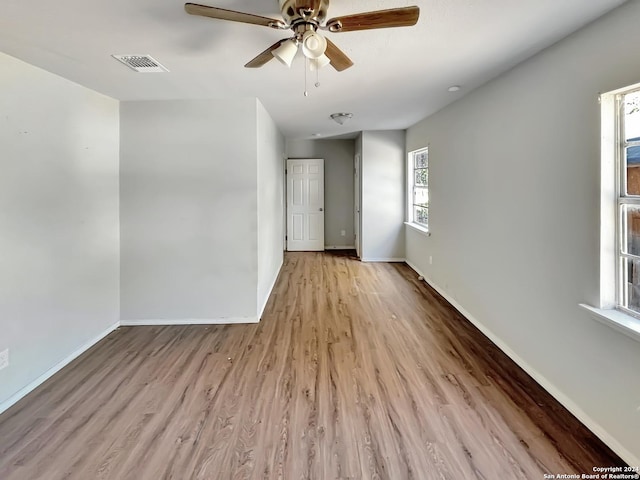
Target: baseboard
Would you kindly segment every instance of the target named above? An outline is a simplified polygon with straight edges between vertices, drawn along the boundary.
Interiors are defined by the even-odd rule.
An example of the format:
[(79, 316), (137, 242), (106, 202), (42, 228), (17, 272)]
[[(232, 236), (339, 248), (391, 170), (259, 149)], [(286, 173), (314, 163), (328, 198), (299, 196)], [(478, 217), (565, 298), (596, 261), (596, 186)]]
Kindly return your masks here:
[(272, 292), (277, 280), (283, 264), (283, 262), (281, 262), (278, 268), (274, 277), (271, 282), (268, 292), (258, 312), (258, 321), (261, 319)]
[(353, 245), (343, 246), (345, 245), (325, 245), (325, 250), (355, 250), (355, 246)]
[(434, 289), (468, 320), (529, 375), (543, 388), (568, 410), (590, 430), (626, 462), (632, 466), (640, 465), (640, 459), (630, 452), (615, 439), (598, 423), (587, 414), (572, 400), (545, 377), (532, 367), (518, 355), (497, 336), (472, 315), (461, 305), (447, 294), (441, 287), (436, 284), (407, 259), (406, 263)]
[(220, 317), (222, 318), (198, 319), (133, 319), (121, 320), (120, 326), (170, 326), (193, 325), (211, 325), (234, 324), (244, 324), (259, 323), (259, 317)]
[(404, 258), (388, 257), (390, 258), (383, 257), (379, 258), (373, 257), (361, 257), (361, 261), (364, 262), (406, 262), (406, 259)]
[(121, 322), (116, 322), (101, 333), (84, 344), (57, 364), (48, 370), (26, 386), (0, 404), (0, 414), (8, 409), (63, 368), (119, 327)]
[(16, 403), (78, 357), (103, 339), (112, 332), (121, 326), (154, 326), (187, 325), (234, 324), (242, 324), (259, 323), (259, 317), (230, 317), (228, 318), (201, 319), (159, 320), (125, 320), (114, 323), (104, 331), (84, 344), (68, 356), (0, 404), (0, 414), (7, 410)]

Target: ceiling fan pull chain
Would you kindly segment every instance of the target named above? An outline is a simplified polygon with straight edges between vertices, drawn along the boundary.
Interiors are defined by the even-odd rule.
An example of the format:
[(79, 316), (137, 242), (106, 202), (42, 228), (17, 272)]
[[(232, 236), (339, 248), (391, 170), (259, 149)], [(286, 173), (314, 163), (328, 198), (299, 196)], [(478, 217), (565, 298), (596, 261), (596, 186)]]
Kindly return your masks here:
[(319, 74), (320, 67), (318, 66), (316, 69), (316, 80), (315, 87), (318, 88), (320, 87)]

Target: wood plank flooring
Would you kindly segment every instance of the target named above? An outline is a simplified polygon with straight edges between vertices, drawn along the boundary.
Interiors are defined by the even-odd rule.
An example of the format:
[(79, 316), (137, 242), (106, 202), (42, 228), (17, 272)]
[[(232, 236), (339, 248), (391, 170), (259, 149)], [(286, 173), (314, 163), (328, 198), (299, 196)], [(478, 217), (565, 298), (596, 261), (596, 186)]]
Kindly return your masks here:
[(364, 264), (347, 255), (327, 253), (289, 253), (261, 323), (254, 325), (150, 327), (122, 327), (0, 416), (0, 478), (4, 480), (61, 479), (181, 479), (438, 479), (542, 479), (544, 473), (589, 473), (593, 467), (625, 464), (516, 366), (404, 264)]

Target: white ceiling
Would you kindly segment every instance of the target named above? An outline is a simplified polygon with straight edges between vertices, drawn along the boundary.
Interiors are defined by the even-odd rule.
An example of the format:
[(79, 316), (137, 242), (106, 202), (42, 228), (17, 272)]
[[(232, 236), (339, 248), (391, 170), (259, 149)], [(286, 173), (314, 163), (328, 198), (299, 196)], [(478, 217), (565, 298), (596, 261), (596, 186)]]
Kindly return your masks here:
[[(320, 88), (314, 88), (315, 74), (308, 73), (309, 97), (304, 97), (304, 60), (298, 57), (290, 70), (275, 60), (259, 69), (245, 69), (243, 65), (274, 42), (290, 35), (287, 31), (193, 16), (185, 13), (182, 0), (0, 0), (0, 47), (1, 51), (119, 100), (187, 99), (258, 96), (287, 138), (310, 138), (316, 132), (325, 137), (363, 130), (404, 129), (626, 1), (620, 0), (336, 0), (330, 5), (328, 17), (373, 10), (418, 5), (422, 13), (415, 27), (327, 34), (355, 63), (354, 67), (339, 73), (329, 66), (320, 71)], [(279, 18), (277, 0), (201, 0), (203, 4)], [(149, 54), (168, 68), (170, 73), (152, 74), (137, 73), (111, 58), (110, 54)], [(331, 112), (353, 112), (354, 118), (341, 127), (329, 119)], [(447, 93), (448, 85), (461, 84), (461, 92)]]

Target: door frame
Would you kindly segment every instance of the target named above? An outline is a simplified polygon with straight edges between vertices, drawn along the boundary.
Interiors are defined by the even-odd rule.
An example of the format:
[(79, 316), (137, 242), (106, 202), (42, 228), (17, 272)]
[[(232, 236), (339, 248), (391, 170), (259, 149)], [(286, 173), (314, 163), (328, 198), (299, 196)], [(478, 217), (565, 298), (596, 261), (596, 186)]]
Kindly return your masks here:
[(357, 257), (360, 258), (361, 246), (361, 155), (357, 152), (354, 156), (354, 244)]

